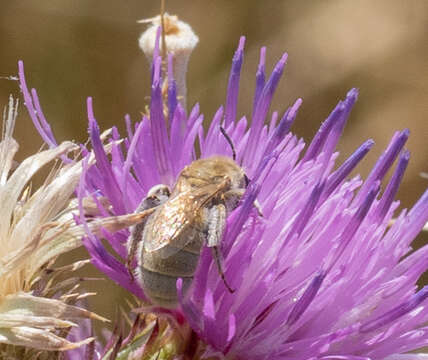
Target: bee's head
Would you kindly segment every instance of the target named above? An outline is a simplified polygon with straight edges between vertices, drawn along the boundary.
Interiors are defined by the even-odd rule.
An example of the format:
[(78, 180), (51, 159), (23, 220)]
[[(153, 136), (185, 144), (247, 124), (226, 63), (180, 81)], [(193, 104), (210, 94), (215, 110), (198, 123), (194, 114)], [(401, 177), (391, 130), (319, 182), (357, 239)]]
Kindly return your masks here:
[(212, 156), (212, 157), (196, 160), (189, 165), (181, 172), (177, 184), (182, 191), (187, 187), (194, 188), (199, 188), (210, 185), (219, 185), (227, 183), (227, 188), (224, 190), (231, 189), (245, 188), (247, 183), (247, 178), (243, 169), (230, 158), (225, 156)]
[(176, 186), (178, 190), (182, 191), (189, 187), (194, 189), (203, 187), (209, 185), (219, 185), (227, 183), (225, 191), (232, 189), (245, 189), (249, 183), (249, 179), (242, 168), (236, 163), (236, 152), (232, 141), (224, 129), (220, 127), (221, 133), (224, 135), (232, 150), (232, 160), (230, 157), (218, 155), (207, 158), (197, 160), (193, 162), (185, 168), (183, 170), (180, 175)]

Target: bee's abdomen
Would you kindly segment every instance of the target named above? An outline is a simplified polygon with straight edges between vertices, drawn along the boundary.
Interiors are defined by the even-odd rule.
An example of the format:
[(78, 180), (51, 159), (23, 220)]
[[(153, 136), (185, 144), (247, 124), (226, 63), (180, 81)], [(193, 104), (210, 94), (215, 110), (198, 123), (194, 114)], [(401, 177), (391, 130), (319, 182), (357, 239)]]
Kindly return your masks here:
[(191, 284), (199, 259), (199, 252), (193, 252), (185, 248), (178, 251), (173, 255), (165, 259), (161, 257), (158, 251), (148, 252), (144, 252), (140, 263), (138, 267), (138, 272), (145, 295), (155, 304), (163, 306), (174, 306), (177, 302), (176, 282), (178, 278), (183, 278), (183, 293), (187, 290)]
[[(153, 304), (165, 307), (175, 307), (177, 303), (177, 295), (176, 284), (178, 277), (174, 275), (167, 275), (150, 271), (143, 268), (140, 275), (145, 295), (146, 295)], [(183, 292), (186, 292), (192, 283), (193, 277), (181, 277), (183, 281)]]

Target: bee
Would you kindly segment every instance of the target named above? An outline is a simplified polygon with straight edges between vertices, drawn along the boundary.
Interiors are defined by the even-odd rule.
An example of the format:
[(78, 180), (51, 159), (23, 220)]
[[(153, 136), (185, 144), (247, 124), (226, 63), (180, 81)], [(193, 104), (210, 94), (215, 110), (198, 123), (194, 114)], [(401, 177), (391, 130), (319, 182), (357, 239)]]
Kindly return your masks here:
[(156, 185), (148, 193), (135, 212), (146, 211), (148, 215), (143, 221), (133, 227), (127, 244), (128, 250), (127, 266), (130, 270), (134, 256), (138, 261), (135, 271), (136, 279), (143, 289), (145, 294), (153, 304), (165, 307), (175, 307), (177, 303), (176, 280), (182, 277), (184, 294), (191, 284), (198, 264), (201, 251), (204, 245), (212, 249), (212, 253), (220, 275), (225, 285), (230, 292), (234, 291), (227, 283), (222, 269), (219, 252), (227, 217), (230, 211), (236, 208), (248, 185), (249, 181), (244, 171), (235, 161), (235, 153), (232, 142), (225, 132), (221, 129), (233, 150), (233, 159), (223, 156), (217, 156), (196, 160), (182, 170), (172, 191), (165, 185)]

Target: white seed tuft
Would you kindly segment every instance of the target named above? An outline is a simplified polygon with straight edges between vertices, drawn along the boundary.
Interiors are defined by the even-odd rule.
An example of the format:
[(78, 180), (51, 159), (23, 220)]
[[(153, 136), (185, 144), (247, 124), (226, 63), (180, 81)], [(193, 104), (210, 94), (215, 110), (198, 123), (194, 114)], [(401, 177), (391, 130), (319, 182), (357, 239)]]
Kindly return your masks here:
[[(189, 58), (193, 50), (196, 46), (199, 40), (189, 24), (179, 20), (177, 16), (164, 13), (164, 25), (166, 52), (163, 48), (163, 40), (160, 41), (159, 48), (161, 54), (173, 54), (173, 72), (177, 85), (178, 98), (185, 108), (186, 90), (186, 75)], [(147, 57), (150, 62), (152, 62), (155, 47), (156, 35), (159, 26), (162, 26), (161, 15), (149, 19), (141, 20), (138, 23), (150, 23), (149, 27), (141, 35), (139, 39), (139, 46)]]

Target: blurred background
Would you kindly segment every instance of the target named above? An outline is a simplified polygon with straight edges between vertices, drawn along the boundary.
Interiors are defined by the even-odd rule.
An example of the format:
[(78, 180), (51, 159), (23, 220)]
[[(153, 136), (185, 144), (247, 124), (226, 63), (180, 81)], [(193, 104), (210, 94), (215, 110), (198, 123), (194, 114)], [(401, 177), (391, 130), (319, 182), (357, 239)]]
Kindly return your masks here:
[[(273, 109), (282, 111), (298, 97), (303, 97), (303, 104), (292, 131), (309, 140), (340, 98), (352, 87), (360, 88), (360, 99), (353, 111), (339, 146), (341, 162), (367, 138), (374, 138), (376, 145), (358, 169), (365, 176), (396, 130), (410, 128), (411, 136), (407, 146), (413, 156), (398, 196), (406, 208), (414, 203), (428, 185), (428, 180), (419, 176), (420, 172), (428, 170), (428, 96), (428, 0), (366, 0), (354, 1), (332, 0), (317, 1), (281, 0), (193, 0), (167, 0), (167, 11), (190, 23), (201, 40), (190, 60), (188, 76), (188, 105), (199, 102), (208, 124), (218, 106), (224, 103), (230, 63), (240, 35), (246, 35), (247, 39), (241, 86), (239, 113), (249, 115), (260, 46), (267, 46), (267, 67), (269, 71), (284, 51), (289, 53), (288, 65), (275, 97)], [(0, 76), (16, 75), (18, 58), (24, 61), (28, 85), (37, 88), (44, 112), (58, 140), (85, 141), (87, 136), (86, 97), (93, 96), (96, 116), (103, 130), (115, 125), (124, 130), (123, 116), (128, 112), (136, 122), (148, 101), (149, 83), (148, 61), (138, 47), (137, 40), (145, 26), (135, 21), (158, 15), (160, 3), (154, 0), (52, 0), (48, 1), (32, 0), (9, 1), (1, 0), (0, 25)], [(42, 141), (32, 126), (25, 109), (21, 104), (15, 135), (21, 146), (17, 161), (40, 149)], [(99, 300), (91, 305), (102, 315), (114, 318), (117, 306), (125, 295), (117, 286), (106, 282), (88, 283), (87, 287), (108, 294), (112, 301)], [(18, 83), (0, 78), (0, 104), (6, 105), (10, 93), (19, 96)], [(428, 241), (428, 236), (422, 233), (416, 242), (420, 245)], [(82, 250), (69, 256), (85, 257)]]

